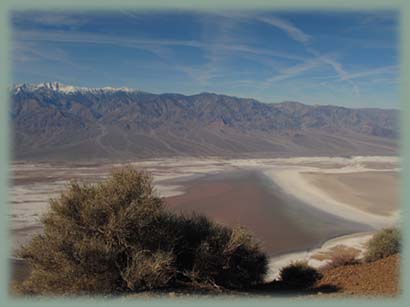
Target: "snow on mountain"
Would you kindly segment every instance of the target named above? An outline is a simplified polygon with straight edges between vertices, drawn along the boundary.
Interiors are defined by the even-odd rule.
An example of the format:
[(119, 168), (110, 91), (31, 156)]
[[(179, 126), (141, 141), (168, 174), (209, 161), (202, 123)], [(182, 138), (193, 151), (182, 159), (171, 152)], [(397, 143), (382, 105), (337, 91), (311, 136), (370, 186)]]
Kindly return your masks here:
[(107, 92), (111, 93), (116, 92), (137, 92), (138, 90), (125, 87), (116, 88), (114, 87), (104, 87), (100, 88), (82, 87), (67, 85), (57, 82), (46, 82), (38, 84), (30, 84), (26, 83), (14, 85), (12, 90), (13, 94), (17, 94), (21, 92), (25, 92), (48, 91), (53, 91), (68, 94), (81, 92), (79, 93), (102, 93)]
[(399, 113), (397, 110), (374, 109), (352, 109), (332, 105), (312, 106), (296, 102), (285, 102), (277, 104), (266, 104), (252, 99), (205, 93), (187, 96), (180, 94), (155, 94), (122, 88), (89, 88), (68, 86), (58, 83), (45, 83), (37, 85), (24, 84), (15, 86), (12, 95), (11, 112), (15, 159), (57, 159), (127, 159), (186, 155), (197, 156), (261, 157), (306, 156), (397, 155)]

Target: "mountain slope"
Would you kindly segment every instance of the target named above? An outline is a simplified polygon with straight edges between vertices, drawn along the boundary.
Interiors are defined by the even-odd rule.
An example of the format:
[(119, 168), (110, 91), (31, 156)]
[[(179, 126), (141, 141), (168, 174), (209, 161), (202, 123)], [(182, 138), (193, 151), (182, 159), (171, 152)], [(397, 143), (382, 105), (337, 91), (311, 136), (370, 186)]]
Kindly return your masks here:
[(299, 155), (388, 155), (397, 153), (398, 115), (397, 110), (365, 109), (354, 109), (332, 106), (310, 106), (295, 102), (286, 102), (278, 104), (265, 104), (252, 99), (246, 99), (208, 93), (189, 96), (177, 94), (152, 94), (125, 88), (77, 88), (52, 82), (39, 85), (22, 84), (13, 87), (11, 112), (15, 159), (40, 160), (127, 159), (187, 155), (192, 156), (213, 155), (235, 157), (251, 156), (255, 157)]

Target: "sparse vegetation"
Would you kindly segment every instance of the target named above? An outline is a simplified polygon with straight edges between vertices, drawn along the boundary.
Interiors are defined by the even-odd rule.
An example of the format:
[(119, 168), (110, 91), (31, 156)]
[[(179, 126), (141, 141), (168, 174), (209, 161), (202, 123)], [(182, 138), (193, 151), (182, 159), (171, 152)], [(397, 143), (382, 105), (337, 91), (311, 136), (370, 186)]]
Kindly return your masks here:
[(353, 265), (361, 263), (360, 262), (360, 261), (357, 257), (357, 251), (353, 249), (345, 248), (340, 248), (336, 251), (338, 252), (333, 253), (331, 257), (329, 262), (320, 269), (324, 270), (349, 265)]
[(94, 185), (71, 183), (68, 189), (57, 199), (51, 201), (51, 208), (42, 220), (44, 227), (44, 234), (36, 236), (29, 244), (20, 250), (19, 255), (31, 263), (32, 275), (19, 286), (19, 291), (28, 294), (106, 294), (175, 287), (242, 289), (262, 282), (267, 269), (267, 258), (252, 237), (242, 228), (231, 229), (214, 223), (202, 216), (189, 216), (177, 215), (166, 210), (160, 198), (154, 195), (150, 175), (131, 169), (116, 172), (107, 181)]
[(289, 289), (301, 290), (302, 289), (307, 289), (313, 286), (322, 276), (322, 274), (314, 268), (309, 265), (306, 261), (298, 261), (288, 265), (281, 269), (280, 274), (280, 280), (283, 284), (285, 286)]
[(384, 258), (395, 254), (399, 253), (401, 248), (401, 235), (399, 229), (395, 228), (388, 228), (380, 231), (373, 236), (368, 243), (367, 251), (365, 257), (365, 261), (369, 262)]

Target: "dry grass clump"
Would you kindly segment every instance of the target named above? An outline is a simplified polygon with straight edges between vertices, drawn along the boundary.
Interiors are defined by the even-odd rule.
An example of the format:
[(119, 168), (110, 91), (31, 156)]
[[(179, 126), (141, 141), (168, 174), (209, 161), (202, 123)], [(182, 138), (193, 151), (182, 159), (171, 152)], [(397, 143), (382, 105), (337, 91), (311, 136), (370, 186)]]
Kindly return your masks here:
[(360, 260), (357, 258), (358, 254), (357, 250), (355, 249), (340, 246), (335, 252), (333, 252), (330, 258), (330, 261), (322, 267), (320, 268), (323, 270), (344, 266), (351, 265), (359, 264)]
[(107, 181), (94, 185), (82, 185), (74, 183), (57, 199), (51, 201), (51, 208), (42, 220), (44, 227), (44, 234), (36, 236), (29, 244), (21, 249), (19, 255), (31, 263), (32, 275), (20, 285), (18, 290), (23, 293), (60, 295), (65, 294), (107, 294), (176, 287), (244, 288), (262, 282), (267, 269), (267, 258), (260, 250), (258, 245), (244, 229), (232, 229), (218, 225), (201, 216), (185, 216), (173, 214), (165, 209), (162, 201), (154, 193), (149, 174), (130, 169), (115, 172)]
[(312, 287), (316, 282), (322, 278), (322, 274), (317, 270), (309, 265), (306, 261), (296, 261), (286, 266), (280, 270), (280, 282), (282, 282), (283, 286), (289, 289), (293, 289), (297, 290), (308, 289)]
[(373, 236), (368, 243), (367, 251), (364, 259), (368, 262), (374, 261), (380, 259), (399, 253), (401, 248), (401, 235), (399, 229), (395, 228), (387, 228), (380, 231)]

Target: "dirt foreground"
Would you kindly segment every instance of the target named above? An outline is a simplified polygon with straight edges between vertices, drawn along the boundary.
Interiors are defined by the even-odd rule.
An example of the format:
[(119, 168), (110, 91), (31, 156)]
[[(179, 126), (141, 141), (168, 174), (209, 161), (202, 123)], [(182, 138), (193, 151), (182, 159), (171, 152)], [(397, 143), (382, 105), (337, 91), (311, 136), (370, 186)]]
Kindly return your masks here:
[(323, 272), (323, 277), (319, 282), (318, 287), (330, 285), (338, 288), (337, 293), (356, 296), (396, 296), (400, 294), (400, 259), (399, 255), (395, 255), (382, 259), (378, 260), (374, 262), (361, 264), (344, 266), (327, 270)]

